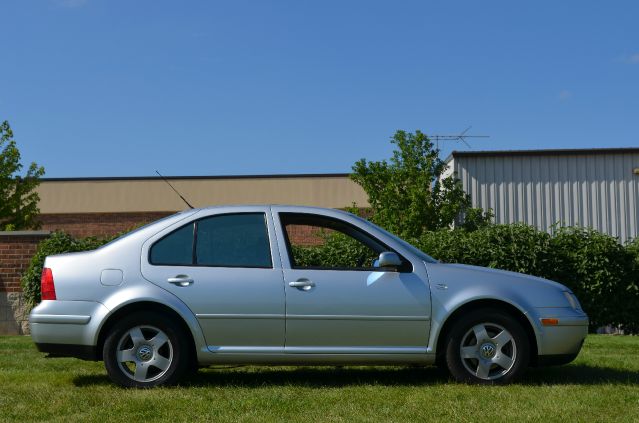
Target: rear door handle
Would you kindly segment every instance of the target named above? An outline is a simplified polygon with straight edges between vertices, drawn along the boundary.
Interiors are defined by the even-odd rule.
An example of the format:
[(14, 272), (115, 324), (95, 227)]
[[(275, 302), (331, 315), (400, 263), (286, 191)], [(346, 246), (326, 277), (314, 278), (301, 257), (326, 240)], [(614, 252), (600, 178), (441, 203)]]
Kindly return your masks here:
[(306, 291), (310, 290), (311, 288), (315, 286), (315, 285), (312, 281), (305, 279), (300, 279), (300, 280), (289, 282), (288, 285), (295, 288)]
[(175, 277), (169, 278), (167, 280), (168, 282), (177, 286), (185, 287), (193, 284), (194, 280), (187, 275), (176, 275)]

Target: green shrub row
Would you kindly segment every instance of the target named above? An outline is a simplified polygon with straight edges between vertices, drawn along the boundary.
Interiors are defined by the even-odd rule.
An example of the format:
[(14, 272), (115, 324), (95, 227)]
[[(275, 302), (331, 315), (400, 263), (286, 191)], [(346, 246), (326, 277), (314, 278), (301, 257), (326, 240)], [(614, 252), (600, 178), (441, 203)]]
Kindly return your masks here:
[(454, 262), (495, 268), (530, 274), (559, 282), (569, 287), (578, 297), (591, 320), (591, 329), (610, 324), (620, 326), (630, 333), (639, 333), (639, 240), (623, 246), (615, 238), (592, 230), (573, 227), (559, 229), (553, 236), (523, 224), (506, 225), (493, 225), (471, 232), (460, 230), (427, 232), (418, 239), (414, 240), (415, 245), (432, 256), (444, 262)]
[[(609, 325), (620, 326), (630, 333), (639, 333), (639, 239), (626, 245), (619, 244), (615, 238), (592, 230), (577, 228), (561, 228), (553, 235), (522, 224), (492, 225), (471, 232), (461, 229), (426, 232), (419, 238), (411, 241), (414, 245), (443, 262), (468, 264), (502, 269), (534, 275), (563, 283), (577, 295), (591, 320), (591, 328)], [(49, 255), (94, 249), (115, 238), (102, 239), (92, 238), (76, 239), (62, 232), (56, 232), (40, 243), (27, 271), (21, 279), (26, 301), (32, 306), (40, 302), (40, 277), (45, 257)], [(296, 248), (295, 253), (299, 265), (325, 265), (334, 262), (335, 266), (351, 265), (366, 255), (356, 246), (328, 241), (323, 248)]]

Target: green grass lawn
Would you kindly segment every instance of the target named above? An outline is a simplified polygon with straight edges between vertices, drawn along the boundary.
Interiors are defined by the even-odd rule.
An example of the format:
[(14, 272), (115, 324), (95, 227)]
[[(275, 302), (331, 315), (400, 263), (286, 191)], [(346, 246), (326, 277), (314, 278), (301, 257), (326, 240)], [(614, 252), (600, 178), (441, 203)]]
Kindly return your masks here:
[(587, 338), (583, 351), (575, 362), (566, 366), (529, 370), (521, 384), (487, 387), (463, 385), (450, 381), (446, 374), (433, 367), (416, 368), (398, 367), (250, 367), (205, 369), (182, 386), (147, 390), (128, 390), (114, 386), (108, 379), (102, 364), (71, 359), (48, 359), (36, 351), (29, 337), (0, 337), (0, 421), (117, 421), (140, 422), (169, 421), (300, 421), (309, 422), (332, 421), (342, 422), (361, 421), (435, 421), (458, 422), (548, 421), (567, 422), (590, 421), (639, 421), (639, 337), (621, 337), (594, 335)]

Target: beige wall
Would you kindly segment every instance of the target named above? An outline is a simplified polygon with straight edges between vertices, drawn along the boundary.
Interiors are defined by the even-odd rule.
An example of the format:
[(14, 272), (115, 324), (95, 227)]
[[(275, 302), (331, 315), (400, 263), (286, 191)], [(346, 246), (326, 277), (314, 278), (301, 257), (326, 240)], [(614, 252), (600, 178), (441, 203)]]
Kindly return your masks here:
[[(310, 176), (294, 176), (188, 179), (169, 179), (172, 185), (195, 207), (226, 204), (250, 204), (269, 203), (307, 205), (335, 208), (349, 207), (354, 201), (360, 208), (368, 205), (367, 198), (361, 187), (353, 182), (346, 175), (312, 175)], [(40, 210), (42, 214), (63, 213), (87, 213), (169, 211), (183, 210), (187, 207), (163, 180), (151, 179), (93, 179), (43, 180), (38, 189), (40, 197)]]

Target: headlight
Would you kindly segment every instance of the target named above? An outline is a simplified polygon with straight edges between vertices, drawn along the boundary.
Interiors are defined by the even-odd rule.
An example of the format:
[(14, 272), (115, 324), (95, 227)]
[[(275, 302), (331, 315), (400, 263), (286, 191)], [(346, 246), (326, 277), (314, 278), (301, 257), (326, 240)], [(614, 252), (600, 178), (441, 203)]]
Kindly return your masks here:
[(564, 291), (563, 293), (573, 309), (578, 310), (582, 310), (581, 306), (578, 299), (577, 298), (572, 292), (568, 291)]

